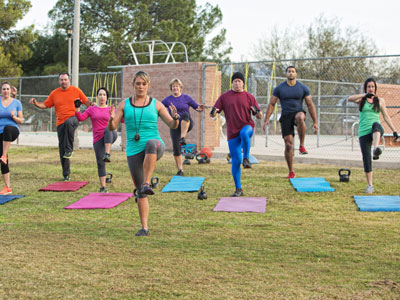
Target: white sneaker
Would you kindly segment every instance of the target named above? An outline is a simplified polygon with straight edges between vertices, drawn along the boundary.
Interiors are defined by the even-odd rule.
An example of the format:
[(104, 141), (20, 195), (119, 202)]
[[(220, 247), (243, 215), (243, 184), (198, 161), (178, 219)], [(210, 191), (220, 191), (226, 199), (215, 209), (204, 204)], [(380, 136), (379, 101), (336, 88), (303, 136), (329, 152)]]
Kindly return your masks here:
[(374, 193), (374, 187), (370, 185), (367, 185), (365, 192), (365, 193), (370, 194)]

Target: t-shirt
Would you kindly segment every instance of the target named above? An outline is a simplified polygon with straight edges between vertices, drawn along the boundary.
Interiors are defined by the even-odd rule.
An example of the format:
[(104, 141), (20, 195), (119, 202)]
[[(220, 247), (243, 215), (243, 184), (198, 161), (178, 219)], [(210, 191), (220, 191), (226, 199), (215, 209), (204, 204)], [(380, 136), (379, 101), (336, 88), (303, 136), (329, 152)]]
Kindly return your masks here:
[(175, 97), (171, 95), (162, 100), (162, 104), (166, 107), (170, 113), (171, 114), (169, 107), (171, 103), (175, 106), (180, 117), (181, 117), (184, 112), (186, 112), (190, 114), (189, 112), (189, 108), (192, 107), (193, 109), (197, 109), (199, 105), (197, 104), (193, 98), (188, 95), (182, 93), (179, 97)]
[[(141, 106), (132, 106), (129, 98), (125, 99), (124, 112), (124, 119), (126, 127), (126, 133), (127, 137), (126, 141), (127, 145), (126, 148), (126, 152), (127, 156), (131, 156), (139, 153), (145, 150), (145, 147), (148, 140), (152, 139), (156, 139), (164, 144), (159, 134), (158, 127), (158, 117), (159, 117), (156, 106), (156, 99), (151, 99), (150, 103), (143, 107)], [(139, 141), (134, 140), (137, 133), (140, 137)]]
[(305, 85), (300, 82), (296, 81), (296, 84), (293, 86), (291, 86), (285, 81), (275, 88), (273, 92), (273, 96), (278, 97), (280, 101), (282, 110), (282, 115), (286, 115), (292, 113), (302, 111), (303, 101), (304, 98), (310, 95), (310, 91)]
[(0, 100), (0, 133), (1, 135), (4, 131), (4, 127), (7, 126), (14, 126), (18, 128), (19, 131), (19, 127), (18, 125), (11, 117), (11, 111), (14, 110), (15, 117), (16, 115), (17, 117), (17, 112), (22, 110), (22, 106), (20, 101), (16, 99), (12, 99), (14, 100), (6, 107), (4, 107)]
[(373, 104), (371, 104), (367, 101), (366, 101), (361, 112), (359, 110), (359, 118), (360, 118), (358, 131), (359, 137), (361, 137), (368, 134), (372, 132), (372, 124), (376, 122), (380, 124), (379, 112), (376, 112), (373, 108)]
[(240, 134), (240, 131), (244, 126), (249, 125), (254, 129), (255, 125), (251, 115), (251, 106), (255, 106), (260, 109), (259, 105), (253, 95), (245, 91), (241, 92), (237, 92), (230, 90), (221, 95), (218, 99), (214, 105), (220, 111), (224, 111), (226, 120), (227, 128), (227, 138), (228, 140), (232, 139), (236, 137)]
[(78, 87), (71, 86), (65, 90), (58, 88), (52, 91), (48, 98), (44, 101), (44, 105), (49, 108), (54, 106), (56, 115), (57, 117), (56, 126), (63, 124), (67, 119), (75, 115), (75, 111), (76, 109), (74, 103), (75, 99), (80, 99), (84, 104), (88, 99), (84, 94)]
[(105, 129), (107, 126), (110, 115), (110, 108), (108, 105), (107, 107), (89, 106), (83, 113), (77, 112), (76, 111), (75, 115), (80, 122), (86, 120), (90, 116), (93, 128), (93, 144), (100, 140), (104, 137), (104, 133)]

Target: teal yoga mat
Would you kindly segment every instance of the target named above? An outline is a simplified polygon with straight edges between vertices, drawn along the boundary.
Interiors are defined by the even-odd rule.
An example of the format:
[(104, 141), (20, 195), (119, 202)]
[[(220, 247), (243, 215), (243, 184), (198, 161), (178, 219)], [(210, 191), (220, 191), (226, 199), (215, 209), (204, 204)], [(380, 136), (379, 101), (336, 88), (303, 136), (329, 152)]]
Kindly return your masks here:
[(331, 187), (329, 182), (327, 182), (324, 178), (312, 177), (310, 178), (291, 178), (290, 181), (294, 188), (299, 192), (331, 192), (335, 191), (335, 189)]
[(396, 212), (400, 211), (400, 196), (390, 196), (386, 195), (372, 196), (361, 196), (353, 195), (356, 204), (359, 208), (360, 211), (371, 212), (377, 212), (381, 211), (388, 212)]
[(177, 176), (173, 176), (171, 180), (162, 190), (162, 192), (192, 192), (199, 191), (205, 179), (204, 177), (191, 177)]

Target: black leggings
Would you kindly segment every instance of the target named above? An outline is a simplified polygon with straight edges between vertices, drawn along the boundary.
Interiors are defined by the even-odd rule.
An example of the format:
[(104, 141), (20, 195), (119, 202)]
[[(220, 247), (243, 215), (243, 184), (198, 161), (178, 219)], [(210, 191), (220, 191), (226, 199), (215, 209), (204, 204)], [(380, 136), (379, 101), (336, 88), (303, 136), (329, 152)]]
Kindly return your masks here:
[[(18, 128), (15, 126), (10, 126), (8, 125), (4, 127), (3, 133), (0, 134), (0, 140), (1, 142), (5, 141), (7, 142), (11, 142), (15, 141), (18, 137), (20, 133)], [(1, 164), (1, 172), (2, 174), (6, 174), (9, 173), (8, 161), (7, 159), (7, 164)], [(2, 142), (0, 149), (0, 156), (4, 155), (3, 154), (3, 144)]]
[[(152, 139), (147, 141), (146, 145), (145, 150), (137, 154), (127, 157), (128, 165), (132, 178), (137, 190), (140, 190), (141, 186), (144, 182), (144, 171), (143, 167), (144, 159), (146, 154), (157, 154), (157, 161), (161, 158), (164, 152), (165, 146), (161, 141), (156, 139)], [(148, 196), (145, 194), (138, 194), (138, 198), (144, 198)]]
[(176, 156), (180, 156), (181, 154), (181, 147), (180, 143), (181, 133), (181, 120), (185, 121), (190, 122), (188, 130), (189, 133), (193, 127), (193, 121), (190, 116), (188, 112), (184, 112), (181, 117), (180, 121), (179, 122), (179, 126), (175, 129), (170, 129), (170, 134), (172, 142), (173, 150), (173, 155)]
[(373, 133), (376, 132), (380, 132), (382, 138), (384, 131), (383, 127), (379, 123), (375, 122), (372, 126), (372, 132), (366, 135), (359, 137), (359, 141), (362, 154), (364, 170), (366, 174), (367, 173), (372, 172), (371, 150), (372, 143), (373, 139)]
[(116, 131), (109, 131), (106, 127), (104, 137), (95, 143), (93, 145), (95, 153), (97, 163), (98, 171), (98, 176), (101, 177), (106, 176), (106, 172), (105, 163), (103, 160), (105, 153), (105, 144), (109, 143), (112, 144), (115, 142), (118, 136)]

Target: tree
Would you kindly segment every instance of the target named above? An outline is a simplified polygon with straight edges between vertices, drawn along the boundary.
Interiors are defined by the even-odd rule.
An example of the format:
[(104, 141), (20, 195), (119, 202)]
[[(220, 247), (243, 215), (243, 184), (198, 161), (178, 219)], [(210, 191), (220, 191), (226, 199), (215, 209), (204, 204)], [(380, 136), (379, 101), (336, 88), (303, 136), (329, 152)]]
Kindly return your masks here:
[(15, 77), (22, 74), (20, 63), (30, 57), (32, 53), (28, 46), (35, 38), (36, 35), (33, 30), (33, 26), (20, 30), (15, 30), (14, 28), (16, 24), (28, 11), (31, 6), (30, 1), (26, 0), (10, 0), (8, 1), (0, 0), (0, 76), (6, 77), (9, 76)]
[[(232, 50), (229, 46), (224, 48), (225, 44), (225, 30), (221, 30), (213, 39), (214, 44), (205, 49), (206, 39), (211, 32), (221, 23), (222, 13), (218, 6), (212, 6), (208, 3), (203, 7), (196, 7), (196, 0), (159, 0), (155, 1), (145, 0), (81, 0), (81, 45), (88, 45), (90, 49), (95, 49), (101, 56), (100, 69), (104, 69), (110, 65), (120, 65), (130, 63), (128, 43), (136, 41), (155, 40), (162, 40), (166, 42), (173, 42), (178, 41), (184, 43), (188, 49), (189, 60), (222, 59)], [(56, 28), (65, 28), (73, 21), (73, 0), (59, 0), (48, 15), (55, 20)], [(163, 58), (155, 57), (156, 61), (160, 62)]]

